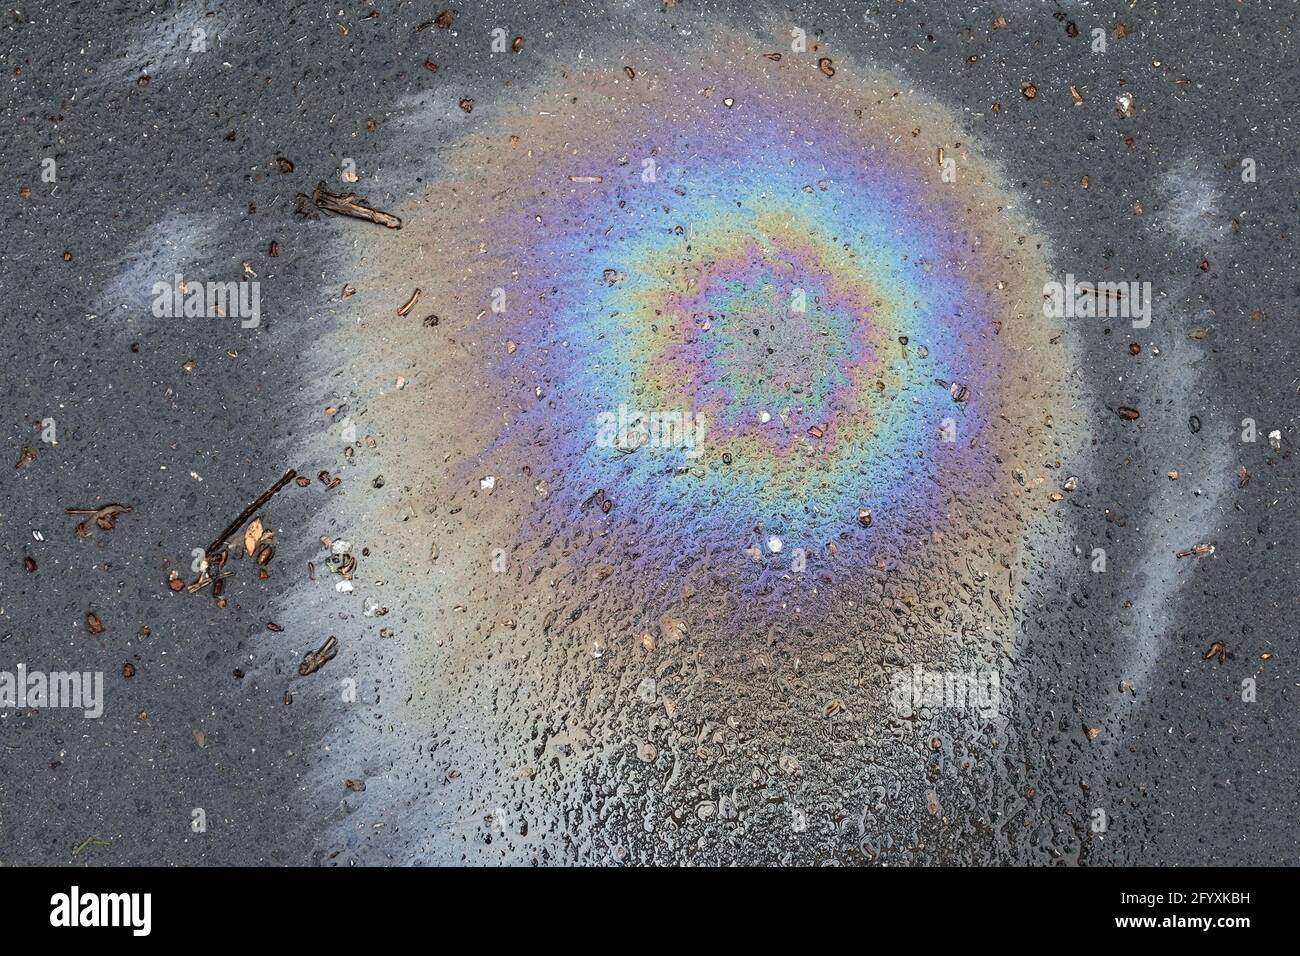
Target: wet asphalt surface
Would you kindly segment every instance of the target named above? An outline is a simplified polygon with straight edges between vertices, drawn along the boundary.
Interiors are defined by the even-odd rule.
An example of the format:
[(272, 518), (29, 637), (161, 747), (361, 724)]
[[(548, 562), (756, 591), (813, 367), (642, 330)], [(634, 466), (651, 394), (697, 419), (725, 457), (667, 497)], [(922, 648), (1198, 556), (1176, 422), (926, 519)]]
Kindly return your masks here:
[[(431, 25), (436, 4), (361, 4), (327, 14), (310, 5), (162, 4), (132, 10), (79, 2), (3, 15), (4, 118), (3, 375), (5, 454), (0, 510), (0, 666), (104, 671), (105, 714), (96, 721), (59, 709), (0, 709), (0, 863), (110, 865), (617, 862), (1131, 864), (1292, 864), (1300, 851), (1295, 721), (1297, 345), (1295, 60), (1297, 10), (1291, 3), (1043, 4), (819, 4), (767, 9), (686, 2), (675, 4), (462, 4), (451, 29)], [(343, 461), (318, 455), (323, 409), (347, 389), (349, 304), (338, 293), (357, 271), (359, 222), (295, 217), (295, 199), (354, 157), (365, 178), (356, 188), (382, 209), (402, 206), (438, 168), (440, 149), (521, 86), (587, 49), (632, 48), (712, 24), (767, 34), (793, 22), (853, 57), (896, 72), (958, 114), (1050, 242), (1053, 274), (1151, 280), (1156, 296), (1151, 329), (1083, 319), (1073, 376), (1091, 438), (1070, 468), (1081, 479), (1054, 536), (1033, 554), (1002, 675), (1007, 724), (993, 735), (934, 723), (933, 735), (783, 716), (799, 693), (735, 694), (748, 671), (724, 653), (696, 665), (712, 689), (697, 703), (687, 784), (655, 799), (664, 778), (640, 778), (622, 762), (552, 763), (523, 782), (497, 786), (473, 760), (508, 761), (513, 731), (471, 744), (470, 709), (508, 727), (546, 712), (540, 704), (463, 703), (489, 686), (480, 665), (449, 666), (445, 712), (403, 710), (405, 656), (373, 632), (348, 639), (362, 612), (301, 596), (306, 561), (322, 561), (317, 534), (359, 536), (342, 516), (363, 511), (373, 470), (329, 493), (314, 478)], [(242, 561), (219, 610), (209, 594), (172, 594), (169, 572), (191, 580), (191, 557), (290, 466), (314, 480), (275, 499), (276, 557), (263, 581)], [(246, 264), (261, 282), (261, 323), (151, 315), (151, 286), (180, 272), (236, 280)], [(848, 658), (884, 666), (869, 636), (849, 642), (850, 621), (803, 652), (814, 697)], [(565, 658), (548, 690), (553, 704), (600, 697), (602, 680)], [(65, 508), (130, 503), (114, 528), (78, 536)], [(338, 661), (299, 679), (298, 662), (333, 632), (344, 642)], [(507, 66), (483, 53), (495, 25), (526, 41)], [(632, 719), (592, 715), (583, 718), (607, 737)], [(436, 625), (413, 612), (388, 618), (395, 629)], [(375, 732), (391, 724), (395, 746), (366, 753)], [(357, 676), (358, 701), (340, 701), (338, 679)], [(739, 760), (756, 744), (768, 750), (765, 770)], [(1119, 117), (1113, 100), (1133, 92), (1137, 114)], [(1089, 51), (1093, 27), (1106, 31), (1106, 53)], [(1107, 573), (1089, 570), (1096, 547), (1107, 549)], [(1256, 161), (1256, 182), (1241, 180), (1245, 157)], [(1242, 441), (1243, 419), (1256, 422), (1257, 441)], [(1172, 557), (1205, 541), (1211, 555)], [(631, 668), (611, 682), (637, 688)], [(364, 793), (342, 782), (372, 775)]]

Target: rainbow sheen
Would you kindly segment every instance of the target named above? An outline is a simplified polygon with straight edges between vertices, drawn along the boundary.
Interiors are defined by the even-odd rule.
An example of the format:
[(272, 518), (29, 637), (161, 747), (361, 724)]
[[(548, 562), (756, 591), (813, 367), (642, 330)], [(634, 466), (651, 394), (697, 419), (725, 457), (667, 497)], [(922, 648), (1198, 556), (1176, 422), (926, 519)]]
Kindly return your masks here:
[(809, 65), (774, 64), (745, 50), (723, 94), (690, 69), (623, 82), (618, 71), (597, 69), (567, 77), (563, 98), (545, 91), (468, 150), (448, 180), (462, 207), (453, 226), (440, 219), (432, 229), (489, 258), (474, 274), (485, 286), (451, 293), (468, 301), (502, 288), (507, 306), (483, 322), (525, 350), (495, 353), (488, 368), (503, 385), (531, 375), (536, 391), (479, 457), (537, 448), (554, 491), (539, 507), (538, 522), (579, 521), (597, 501), (610, 528), (634, 526), (656, 554), (706, 552), (733, 568), (832, 548), (849, 560), (866, 560), (886, 542), (890, 552), (925, 546), (934, 531), (977, 532), (1010, 545), (1024, 524), (1012, 505), (1014, 461), (1038, 465), (1046, 446), (1019, 409), (1023, 399), (1048, 397), (1062, 376), (1033, 297), (1033, 267), (980, 162), (947, 126), (945, 141), (977, 184), (947, 181), (935, 154), (934, 137), (906, 133), (916, 113), (897, 115), (881, 94), (854, 90), (848, 70), (829, 80)]

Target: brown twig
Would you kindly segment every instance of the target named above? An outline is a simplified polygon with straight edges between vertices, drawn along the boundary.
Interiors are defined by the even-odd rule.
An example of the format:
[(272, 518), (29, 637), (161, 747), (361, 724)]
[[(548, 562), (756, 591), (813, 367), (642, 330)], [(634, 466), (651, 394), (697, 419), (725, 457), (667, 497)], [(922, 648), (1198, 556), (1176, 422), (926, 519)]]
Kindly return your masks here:
[(318, 650), (309, 652), (304, 657), (299, 668), (299, 675), (308, 676), (317, 671), (336, 656), (338, 647), (338, 641), (336, 637), (331, 635), (328, 639)]
[(229, 537), (242, 527), (246, 522), (250, 518), (278, 492), (297, 476), (297, 471), (290, 468), (283, 477), (244, 510), (213, 542), (206, 550), (205, 555), (210, 556), (216, 553)]
[(397, 314), (400, 317), (405, 317), (410, 313), (420, 298), (421, 292), (421, 288), (416, 288), (412, 294), (404, 304), (398, 309)]
[(323, 180), (315, 189), (311, 200), (317, 207), (336, 214), (370, 221), (394, 229), (401, 229), (401, 219), (395, 215), (364, 205), (353, 193), (341, 194), (332, 193), (325, 189)]

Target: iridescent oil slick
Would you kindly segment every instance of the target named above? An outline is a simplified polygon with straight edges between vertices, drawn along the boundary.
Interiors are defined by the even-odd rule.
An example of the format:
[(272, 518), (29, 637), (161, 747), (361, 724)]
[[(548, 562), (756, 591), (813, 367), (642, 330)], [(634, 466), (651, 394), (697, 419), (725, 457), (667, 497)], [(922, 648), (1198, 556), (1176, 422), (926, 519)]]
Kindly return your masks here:
[[(586, 799), (595, 778), (612, 785), (663, 760), (653, 725), (601, 704), (658, 681), (652, 724), (707, 726), (729, 709), (756, 713), (775, 740), (798, 740), (829, 716), (851, 712), (882, 726), (889, 720), (887, 652), (895, 667), (992, 666), (1014, 639), (1012, 615), (1026, 542), (1052, 522), (1068, 419), (1069, 339), (1042, 312), (1045, 246), (948, 110), (887, 74), (838, 62), (829, 77), (812, 56), (781, 55), (750, 39), (711, 38), (708, 62), (645, 48), (557, 67), (537, 86), (476, 108), (470, 132), (430, 161), (418, 198), (401, 209), (402, 233), (370, 239), (356, 327), (345, 331), (360, 382), (406, 381), (370, 395), (365, 414), (381, 432), (386, 501), (366, 518), (388, 534), (372, 563), (390, 585), (410, 681), (407, 719), (445, 726), (458, 770), (480, 763), (475, 791), (525, 803), (546, 789), (552, 832)], [(419, 287), (419, 307), (404, 317), (392, 312)]]
[[(585, 522), (600, 538), (569, 557), (597, 561), (612, 545), (629, 552), (622, 564), (651, 587), (702, 557), (738, 591), (808, 589), (796, 574), (841, 576), (872, 563), (886, 567), (936, 553), (1009, 567), (1031, 511), (1022, 479), (1054, 456), (1050, 416), (1066, 354), (1041, 315), (1039, 245), (989, 182), (989, 172), (953, 128), (879, 75), (825, 74), (811, 61), (775, 60), (737, 44), (726, 84), (712, 70), (658, 72), (649, 64), (588, 66), (504, 107), (443, 159), (427, 195), (408, 210), (407, 225), (430, 258), (424, 271), (410, 269), (410, 234), (377, 271), (396, 288), (407, 271), (439, 325), (410, 331), (470, 407), (503, 409), (463, 467), (542, 487), (513, 530), (524, 539)], [(675, 412), (688, 427), (648, 436), (652, 416)], [(473, 349), (439, 354), (441, 341), (473, 336)], [(601, 422), (622, 419), (617, 441), (601, 440)]]

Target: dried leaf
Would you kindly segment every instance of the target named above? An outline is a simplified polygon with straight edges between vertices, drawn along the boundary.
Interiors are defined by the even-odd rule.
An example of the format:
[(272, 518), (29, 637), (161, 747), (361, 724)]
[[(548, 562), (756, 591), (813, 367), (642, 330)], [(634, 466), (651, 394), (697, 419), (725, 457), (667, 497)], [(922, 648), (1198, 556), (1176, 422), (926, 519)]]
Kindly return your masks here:
[(129, 512), (133, 509), (129, 506), (118, 504), (109, 504), (101, 507), (95, 513), (95, 524), (103, 530), (110, 530), (114, 528), (117, 515)]
[(244, 533), (243, 540), (244, 546), (247, 554), (250, 558), (255, 552), (258, 544), (261, 540), (264, 534), (264, 526), (259, 516), (254, 518), (247, 527)]

